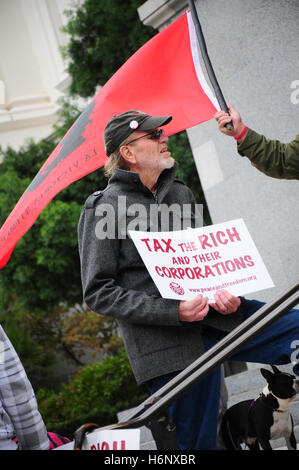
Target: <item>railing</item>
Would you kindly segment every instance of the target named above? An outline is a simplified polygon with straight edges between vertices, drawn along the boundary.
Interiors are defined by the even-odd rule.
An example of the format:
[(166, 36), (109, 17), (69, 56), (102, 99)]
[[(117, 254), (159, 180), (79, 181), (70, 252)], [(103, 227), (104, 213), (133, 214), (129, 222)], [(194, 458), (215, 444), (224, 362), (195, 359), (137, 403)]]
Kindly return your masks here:
[(137, 407), (124, 421), (98, 429), (121, 429), (138, 428), (145, 425), (151, 429), (158, 449), (175, 449), (175, 429), (171, 422), (168, 413), (168, 406), (196, 382), (200, 380), (216, 367), (228, 358), (245, 344), (255, 337), (276, 320), (282, 316), (299, 303), (299, 283), (296, 283), (294, 286), (286, 291), (273, 301), (265, 305), (211, 348), (203, 354), (195, 361)]

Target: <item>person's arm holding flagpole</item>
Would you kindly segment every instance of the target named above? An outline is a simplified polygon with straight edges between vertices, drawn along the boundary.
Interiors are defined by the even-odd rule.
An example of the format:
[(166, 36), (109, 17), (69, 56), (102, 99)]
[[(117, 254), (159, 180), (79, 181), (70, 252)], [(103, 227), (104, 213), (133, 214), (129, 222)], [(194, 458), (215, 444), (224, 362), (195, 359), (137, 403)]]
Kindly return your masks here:
[[(248, 157), (251, 162), (257, 169), (265, 174), (274, 178), (285, 179), (299, 179), (299, 134), (295, 139), (289, 143), (283, 143), (278, 140), (271, 140), (249, 128), (243, 122), (240, 114), (233, 106), (228, 105), (230, 115), (223, 111), (218, 111), (215, 116), (220, 131), (224, 134), (233, 137), (237, 143), (237, 150), (240, 155)], [(226, 123), (232, 120), (234, 126), (234, 130), (227, 130)]]

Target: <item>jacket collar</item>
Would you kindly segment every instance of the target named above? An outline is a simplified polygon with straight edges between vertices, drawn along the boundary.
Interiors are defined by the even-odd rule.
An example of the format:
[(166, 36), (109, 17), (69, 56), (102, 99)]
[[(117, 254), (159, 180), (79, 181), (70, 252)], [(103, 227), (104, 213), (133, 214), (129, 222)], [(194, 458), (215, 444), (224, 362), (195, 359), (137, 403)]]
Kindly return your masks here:
[[(111, 177), (108, 182), (108, 186), (115, 184), (120, 185), (122, 189), (129, 191), (135, 190), (146, 193), (151, 192), (141, 181), (138, 173), (130, 171), (120, 169), (116, 169)], [(173, 167), (169, 169), (164, 170), (159, 177), (157, 182), (155, 194), (159, 202), (162, 201), (165, 196), (168, 192), (175, 178), (178, 165), (176, 161)]]

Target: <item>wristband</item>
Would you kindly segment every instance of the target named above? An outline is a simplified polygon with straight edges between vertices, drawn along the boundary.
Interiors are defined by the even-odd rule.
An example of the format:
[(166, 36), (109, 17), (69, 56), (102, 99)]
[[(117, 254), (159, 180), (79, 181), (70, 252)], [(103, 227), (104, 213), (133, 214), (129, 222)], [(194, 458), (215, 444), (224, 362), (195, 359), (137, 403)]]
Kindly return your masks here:
[(246, 125), (242, 131), (238, 136), (234, 137), (236, 141), (242, 138), (247, 130), (247, 126)]

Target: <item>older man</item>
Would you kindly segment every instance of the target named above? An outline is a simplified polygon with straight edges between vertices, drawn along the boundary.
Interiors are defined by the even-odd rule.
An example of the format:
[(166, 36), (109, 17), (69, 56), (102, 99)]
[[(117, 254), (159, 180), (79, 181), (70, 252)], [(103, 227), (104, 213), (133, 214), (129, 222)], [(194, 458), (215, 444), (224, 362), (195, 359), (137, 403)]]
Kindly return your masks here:
[[(148, 272), (131, 239), (119, 230), (125, 215), (127, 227), (133, 222), (134, 209), (143, 207), (143, 228), (161, 230), (161, 217), (153, 223), (151, 217), (157, 207), (177, 205), (182, 208), (186, 205), (190, 206), (192, 215), (191, 226), (195, 227), (198, 222), (196, 215), (194, 198), (188, 187), (175, 177), (177, 164), (172, 158), (167, 146), (167, 138), (162, 129), (172, 118), (168, 116), (153, 117), (139, 111), (128, 111), (112, 118), (107, 124), (104, 134), (107, 155), (106, 174), (111, 177), (105, 190), (96, 192), (87, 199), (78, 224), (79, 247), (84, 300), (93, 311), (116, 318), (118, 322), (132, 368), (138, 383), (146, 383), (152, 393), (200, 356), (206, 348), (210, 347), (252, 313), (261, 307), (262, 303), (238, 298), (225, 291), (216, 293), (214, 304), (210, 304), (200, 295), (189, 301), (181, 301), (162, 298)], [(177, 427), (179, 449), (216, 449), (217, 421), (219, 406), (220, 372), (217, 368), (172, 404), (169, 409)], [(266, 333), (236, 356), (235, 359), (278, 364), (288, 362), (291, 353), (290, 342), (298, 336), (298, 312), (292, 311), (290, 320)], [(277, 330), (281, 336), (281, 344), (277, 345)], [(168, 230), (174, 228), (170, 219)], [(276, 342), (272, 348), (272, 341)]]

